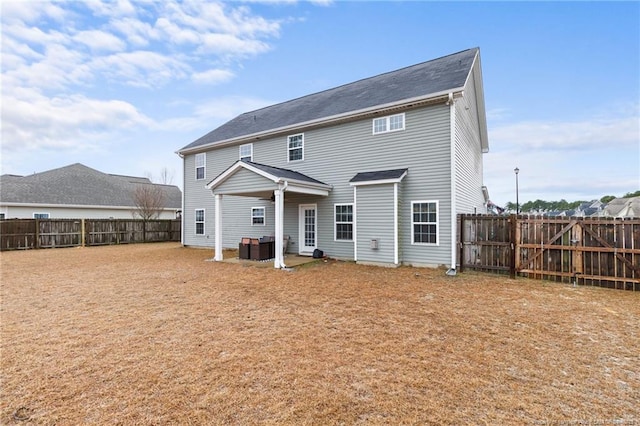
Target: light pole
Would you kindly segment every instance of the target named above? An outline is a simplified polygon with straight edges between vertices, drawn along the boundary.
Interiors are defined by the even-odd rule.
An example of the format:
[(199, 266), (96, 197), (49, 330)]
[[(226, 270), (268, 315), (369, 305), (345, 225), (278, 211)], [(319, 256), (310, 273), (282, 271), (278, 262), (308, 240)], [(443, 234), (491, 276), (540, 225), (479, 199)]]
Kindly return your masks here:
[(514, 170), (515, 175), (516, 191), (516, 214), (519, 214), (519, 197), (518, 182), (518, 178), (519, 168), (516, 167)]

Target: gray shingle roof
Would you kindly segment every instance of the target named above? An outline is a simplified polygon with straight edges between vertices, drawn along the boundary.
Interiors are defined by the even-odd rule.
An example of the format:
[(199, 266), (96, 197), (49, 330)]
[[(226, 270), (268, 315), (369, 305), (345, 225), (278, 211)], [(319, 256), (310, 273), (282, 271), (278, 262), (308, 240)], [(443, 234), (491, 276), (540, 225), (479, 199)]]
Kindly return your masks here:
[(319, 183), (317, 184), (327, 185), (327, 184), (303, 174), (292, 170), (280, 168), (248, 161), (244, 161), (247, 163), (259, 169), (276, 177), (286, 179), (292, 179), (304, 182)]
[(242, 114), (186, 146), (181, 151), (275, 129), (371, 108), (404, 100), (431, 95), (463, 87), (472, 68), (474, 60), (479, 49), (473, 48), (443, 57), (365, 79), (285, 102)]
[(182, 195), (180, 190), (177, 186), (152, 184), (150, 180), (146, 178), (106, 174), (78, 163), (71, 165), (27, 176), (4, 175), (0, 176), (0, 203), (23, 203), (65, 205), (116, 206), (135, 207), (131, 194), (137, 185), (157, 185), (163, 188), (166, 196), (166, 208), (181, 208), (182, 202)]
[(366, 172), (362, 172), (355, 175), (349, 182), (353, 183), (373, 181), (386, 180), (399, 179), (402, 175), (408, 171), (408, 169), (399, 169), (379, 171)]

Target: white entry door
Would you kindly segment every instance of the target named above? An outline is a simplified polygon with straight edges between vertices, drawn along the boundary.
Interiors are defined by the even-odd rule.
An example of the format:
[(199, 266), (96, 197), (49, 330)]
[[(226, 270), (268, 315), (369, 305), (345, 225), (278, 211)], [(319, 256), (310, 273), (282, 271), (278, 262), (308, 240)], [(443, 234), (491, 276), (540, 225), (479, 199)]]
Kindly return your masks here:
[(317, 245), (317, 204), (301, 204), (299, 207), (299, 254), (312, 254)]

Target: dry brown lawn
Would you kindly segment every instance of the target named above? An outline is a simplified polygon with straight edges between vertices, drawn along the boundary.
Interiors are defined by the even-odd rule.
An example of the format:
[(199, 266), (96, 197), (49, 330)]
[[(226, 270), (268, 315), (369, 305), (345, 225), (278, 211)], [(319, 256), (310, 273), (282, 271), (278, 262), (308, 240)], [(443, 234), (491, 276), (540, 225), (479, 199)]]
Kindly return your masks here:
[(387, 269), (333, 261), (304, 266), (290, 272), (205, 261), (213, 252), (166, 243), (1, 253), (1, 321), (0, 424), (294, 424), (298, 425), (411, 424), (640, 424), (640, 293), (466, 273), (447, 278), (441, 270), (407, 268)]

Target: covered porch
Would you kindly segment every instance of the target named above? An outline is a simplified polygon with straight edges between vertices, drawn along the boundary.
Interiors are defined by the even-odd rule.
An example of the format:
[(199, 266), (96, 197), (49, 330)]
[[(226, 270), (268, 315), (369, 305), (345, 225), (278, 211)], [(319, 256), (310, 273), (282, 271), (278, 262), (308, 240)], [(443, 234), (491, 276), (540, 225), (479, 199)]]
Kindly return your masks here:
[(223, 208), (225, 196), (237, 196), (271, 200), (274, 205), (274, 238), (275, 248), (273, 262), (274, 269), (284, 268), (290, 265), (285, 263), (284, 242), (285, 235), (284, 228), (285, 193), (299, 194), (322, 197), (328, 196), (331, 190), (331, 186), (298, 172), (247, 161), (239, 160), (209, 183), (206, 187), (211, 190), (215, 198), (214, 213), (215, 221), (214, 225), (215, 239), (215, 261), (223, 261), (223, 243), (224, 221)]
[[(272, 261), (257, 261), (244, 259), (240, 259), (237, 254), (237, 251), (231, 250), (225, 250), (223, 258), (221, 262), (233, 264), (240, 264), (247, 267), (266, 268), (274, 266)], [(294, 268), (303, 265), (319, 262), (322, 259), (316, 259), (312, 257), (288, 253), (284, 255), (284, 263), (286, 264), (286, 268)]]

